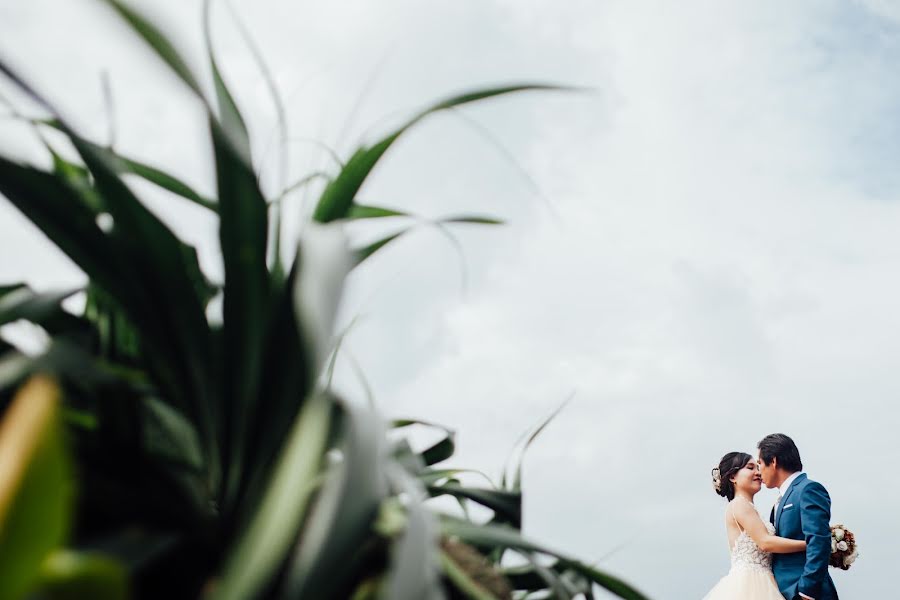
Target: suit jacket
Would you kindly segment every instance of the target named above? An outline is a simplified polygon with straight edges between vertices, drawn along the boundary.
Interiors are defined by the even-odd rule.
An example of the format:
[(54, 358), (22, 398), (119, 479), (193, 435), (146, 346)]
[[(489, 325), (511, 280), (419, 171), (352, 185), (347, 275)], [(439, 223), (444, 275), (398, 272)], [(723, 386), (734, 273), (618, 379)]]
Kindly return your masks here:
[(831, 502), (826, 489), (820, 484), (809, 479), (805, 474), (801, 474), (791, 484), (773, 515), (777, 536), (807, 541), (806, 553), (773, 554), (773, 572), (781, 593), (789, 600), (801, 599), (800, 592), (816, 600), (838, 600), (836, 589), (828, 572), (831, 549), (831, 534), (830, 530)]

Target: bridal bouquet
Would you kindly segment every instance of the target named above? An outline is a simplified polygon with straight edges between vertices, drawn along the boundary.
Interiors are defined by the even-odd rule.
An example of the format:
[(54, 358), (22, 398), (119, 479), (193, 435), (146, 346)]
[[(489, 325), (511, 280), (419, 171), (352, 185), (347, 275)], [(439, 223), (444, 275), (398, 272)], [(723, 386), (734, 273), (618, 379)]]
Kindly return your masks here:
[(854, 534), (841, 524), (831, 525), (831, 534), (832, 538), (831, 547), (830, 566), (844, 570), (848, 570), (859, 556), (858, 547)]

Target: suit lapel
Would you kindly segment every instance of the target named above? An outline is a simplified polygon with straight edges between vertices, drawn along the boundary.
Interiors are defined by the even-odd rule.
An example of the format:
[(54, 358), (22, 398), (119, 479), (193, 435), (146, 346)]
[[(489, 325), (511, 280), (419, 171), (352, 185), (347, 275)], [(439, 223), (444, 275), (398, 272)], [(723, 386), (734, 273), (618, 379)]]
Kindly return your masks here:
[(798, 483), (806, 478), (806, 474), (802, 474), (796, 477), (789, 487), (778, 507), (775, 516), (775, 526), (777, 532), (780, 521), (781, 514), (784, 508), (787, 504)]

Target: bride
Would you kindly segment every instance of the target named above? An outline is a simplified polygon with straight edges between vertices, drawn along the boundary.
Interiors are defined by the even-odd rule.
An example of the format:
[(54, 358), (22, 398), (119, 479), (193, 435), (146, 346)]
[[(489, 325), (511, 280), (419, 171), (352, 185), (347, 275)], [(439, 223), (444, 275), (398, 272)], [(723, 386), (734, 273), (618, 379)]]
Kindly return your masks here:
[(762, 480), (756, 460), (749, 453), (731, 452), (723, 457), (718, 467), (712, 471), (715, 492), (729, 501), (724, 518), (731, 551), (731, 570), (707, 595), (703, 600), (785, 600), (778, 588), (771, 569), (771, 553), (786, 554), (806, 551), (806, 542), (774, 536), (774, 526), (763, 521), (753, 504), (753, 498), (761, 490)]

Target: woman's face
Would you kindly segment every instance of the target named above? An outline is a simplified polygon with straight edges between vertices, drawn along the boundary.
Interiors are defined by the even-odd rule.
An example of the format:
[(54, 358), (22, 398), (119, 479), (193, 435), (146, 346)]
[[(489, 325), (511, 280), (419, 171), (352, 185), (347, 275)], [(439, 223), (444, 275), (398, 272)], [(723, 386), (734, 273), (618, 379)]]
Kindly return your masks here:
[(751, 459), (747, 464), (736, 473), (732, 478), (736, 490), (741, 490), (752, 496), (761, 490), (762, 480), (758, 465), (756, 460)]

